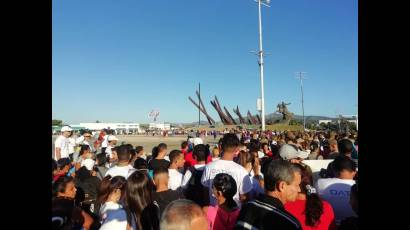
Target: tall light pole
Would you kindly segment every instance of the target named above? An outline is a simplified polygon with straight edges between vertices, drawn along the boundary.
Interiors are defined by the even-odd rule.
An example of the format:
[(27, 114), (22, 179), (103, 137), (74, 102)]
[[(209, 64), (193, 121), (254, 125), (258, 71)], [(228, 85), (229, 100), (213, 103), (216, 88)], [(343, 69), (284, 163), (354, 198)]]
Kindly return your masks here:
[(262, 26), (261, 9), (261, 5), (266, 5), (264, 6), (271, 7), (268, 5), (270, 2), (270, 0), (256, 0), (254, 1), (258, 3), (258, 9), (259, 29), (259, 50), (258, 54), (259, 58), (260, 76), (261, 88), (261, 115), (262, 131), (265, 131), (265, 115), (264, 96), (264, 66), (263, 57), (264, 55), (262, 43)]
[[(200, 123), (200, 116), (201, 114), (200, 107), (198, 107), (198, 116), (199, 114), (198, 123), (198, 129), (199, 131)], [(200, 81), (199, 84), (199, 91), (198, 89), (199, 93), (198, 91), (199, 94), (198, 99), (199, 97), (199, 102), (201, 102), (201, 96), (200, 85)], [(200, 103), (199, 105), (201, 105)]]
[(303, 125), (305, 131), (306, 128), (305, 122), (304, 109), (304, 104), (303, 89), (303, 82), (302, 84), (303, 79), (307, 79), (302, 75), (307, 73), (305, 72), (297, 72), (298, 76), (295, 78), (299, 78), (300, 80), (301, 93), (302, 101), (301, 100), (302, 104), (302, 108), (303, 120)]

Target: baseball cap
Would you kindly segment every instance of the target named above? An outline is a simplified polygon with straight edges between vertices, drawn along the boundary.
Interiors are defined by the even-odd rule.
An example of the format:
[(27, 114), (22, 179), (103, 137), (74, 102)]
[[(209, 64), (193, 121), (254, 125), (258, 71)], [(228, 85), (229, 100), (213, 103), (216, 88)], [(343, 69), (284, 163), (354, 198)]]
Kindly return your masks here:
[(304, 159), (308, 157), (309, 153), (307, 152), (301, 151), (296, 148), (298, 147), (289, 144), (285, 144), (280, 148), (279, 153), (282, 159), (287, 160), (291, 159), (300, 158)]
[(194, 138), (189, 138), (188, 142), (194, 145), (204, 144), (203, 143), (203, 142), (201, 138), (196, 137)]
[(117, 141), (120, 140), (116, 137), (112, 135), (111, 134), (108, 138), (108, 141), (114, 141), (115, 140)]
[(61, 132), (70, 131), (74, 130), (69, 126), (63, 126), (61, 130)]
[(93, 168), (95, 164), (95, 161), (91, 159), (86, 159), (82, 161), (81, 166), (81, 167), (84, 166), (89, 170), (91, 171)]

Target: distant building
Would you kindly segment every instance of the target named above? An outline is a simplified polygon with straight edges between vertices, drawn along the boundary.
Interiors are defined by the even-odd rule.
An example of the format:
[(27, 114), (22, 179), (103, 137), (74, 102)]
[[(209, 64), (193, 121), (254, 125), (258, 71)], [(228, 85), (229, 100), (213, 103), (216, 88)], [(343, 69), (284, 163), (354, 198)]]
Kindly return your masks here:
[(103, 129), (109, 129), (115, 130), (116, 135), (117, 134), (134, 134), (139, 133), (141, 132), (140, 125), (139, 123), (80, 123), (80, 126), (93, 131), (99, 131)]
[(332, 120), (319, 120), (318, 122), (319, 124), (323, 123), (327, 124), (332, 122)]
[(154, 129), (167, 130), (171, 130), (171, 127), (169, 123), (150, 123), (149, 125), (149, 129)]

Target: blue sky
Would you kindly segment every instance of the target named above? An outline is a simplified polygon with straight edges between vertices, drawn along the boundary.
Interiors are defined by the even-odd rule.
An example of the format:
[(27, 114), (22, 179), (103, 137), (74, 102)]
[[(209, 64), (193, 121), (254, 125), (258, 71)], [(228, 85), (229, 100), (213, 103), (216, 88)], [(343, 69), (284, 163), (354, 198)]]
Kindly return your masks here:
[[(204, 1), (160, 0), (153, 1), (145, 0), (53, 0), (52, 19), (52, 119), (61, 119), (67, 123), (92, 122), (96, 120), (111, 122), (133, 121), (144, 123), (151, 121), (147, 114), (153, 109), (160, 109), (159, 121), (176, 122), (190, 122), (198, 120), (198, 111), (188, 99), (188, 95), (196, 99), (195, 91), (201, 81), (201, 95), (208, 111), (215, 120), (220, 120), (209, 102), (216, 94), (222, 106), (226, 106), (233, 115), (232, 108), (239, 106), (243, 115), (248, 109), (256, 114), (256, 100), (260, 95), (259, 69), (256, 56), (249, 51), (258, 50), (258, 21), (257, 4), (252, 0), (208, 0)], [(337, 113), (356, 114), (358, 95), (358, 4), (356, 0), (272, 0), (270, 8), (262, 7), (263, 49), (271, 54), (265, 58), (265, 106), (266, 114), (274, 112), (279, 101), (292, 102), (288, 109), (296, 114), (302, 114), (299, 80), (295, 78), (297, 70), (307, 72), (304, 85), (305, 115), (316, 115), (333, 116)]]

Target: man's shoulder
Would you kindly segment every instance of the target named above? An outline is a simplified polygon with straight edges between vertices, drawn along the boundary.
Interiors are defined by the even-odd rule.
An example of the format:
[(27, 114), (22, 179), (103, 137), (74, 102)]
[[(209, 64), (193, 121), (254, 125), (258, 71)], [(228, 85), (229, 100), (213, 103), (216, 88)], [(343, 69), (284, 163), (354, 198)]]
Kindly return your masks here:
[(293, 216), (285, 211), (281, 210), (273, 205), (264, 202), (258, 199), (249, 202), (242, 206), (241, 213), (242, 220), (237, 223), (242, 223), (255, 224), (255, 226), (269, 226), (268, 229), (270, 229), (273, 227), (285, 227), (282, 229), (301, 229), (299, 221)]
[(355, 182), (354, 180), (343, 179), (335, 178), (320, 178), (317, 182), (317, 189), (322, 190), (323, 190), (331, 186), (333, 187), (336, 186), (350, 186), (356, 183)]

